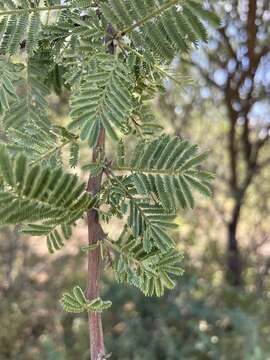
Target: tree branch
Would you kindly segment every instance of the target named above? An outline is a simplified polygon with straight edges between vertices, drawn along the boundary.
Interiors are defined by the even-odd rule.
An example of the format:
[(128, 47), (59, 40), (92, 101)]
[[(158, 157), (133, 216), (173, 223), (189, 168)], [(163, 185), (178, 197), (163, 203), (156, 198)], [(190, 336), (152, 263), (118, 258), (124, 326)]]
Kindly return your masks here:
[(235, 52), (232, 46), (229, 38), (226, 33), (226, 27), (222, 27), (218, 29), (219, 34), (222, 36), (225, 41), (227, 47), (232, 58), (234, 58), (237, 62), (237, 57)]
[(254, 59), (255, 55), (255, 51), (256, 39), (258, 27), (256, 24), (256, 18), (257, 4), (257, 0), (249, 0), (249, 5), (247, 24), (247, 32), (248, 38), (247, 40), (248, 54), (250, 62), (250, 68), (252, 63), (252, 59)]
[[(106, 358), (101, 313), (89, 312), (89, 321), (90, 343), (91, 360), (101, 360)], [(86, 294), (88, 299), (91, 300), (99, 297), (100, 293), (101, 269), (101, 264), (102, 260), (101, 258), (100, 247), (98, 246), (95, 250), (89, 251), (88, 258), (88, 277), (87, 290)], [(100, 224), (99, 220), (98, 209), (90, 209), (87, 214), (88, 222), (88, 233), (89, 247), (104, 239), (106, 236)], [(92, 162), (96, 163), (99, 158), (105, 156), (105, 129), (101, 127), (99, 134), (97, 143), (93, 149)], [(88, 182), (87, 191), (95, 195), (101, 190), (102, 180), (103, 171), (99, 175), (92, 177), (90, 176)], [(114, 44), (112, 40), (115, 29), (109, 24), (107, 28), (107, 34), (104, 38), (107, 49), (107, 53), (114, 54), (115, 50)]]
[[(100, 249), (98, 246), (96, 249), (88, 252), (88, 278), (86, 296), (87, 294), (87, 299), (91, 300), (100, 297), (101, 264), (101, 258)], [(96, 312), (89, 312), (90, 350), (91, 348), (91, 360), (100, 360), (104, 358), (105, 354), (105, 350), (103, 332), (101, 314)], [(94, 209), (90, 209), (87, 214), (88, 222), (88, 237), (89, 245), (95, 244), (99, 241), (104, 239), (105, 235), (99, 222), (98, 211)], [(93, 150), (92, 160), (94, 164), (100, 155), (104, 153), (105, 149), (105, 130), (102, 128), (99, 135), (97, 144)], [(102, 177), (102, 173), (95, 177), (89, 177), (87, 191), (94, 195), (98, 193), (101, 187)]]
[(234, 99), (235, 95), (235, 91), (230, 88), (230, 83), (228, 83), (227, 88), (225, 92), (225, 100), (228, 112), (228, 116), (230, 125), (229, 124), (228, 143), (228, 149), (230, 160), (230, 168), (231, 172), (230, 177), (230, 183), (233, 193), (238, 192), (238, 182), (237, 169), (238, 155), (236, 141), (236, 134), (237, 118), (238, 114), (233, 108), (232, 103)]

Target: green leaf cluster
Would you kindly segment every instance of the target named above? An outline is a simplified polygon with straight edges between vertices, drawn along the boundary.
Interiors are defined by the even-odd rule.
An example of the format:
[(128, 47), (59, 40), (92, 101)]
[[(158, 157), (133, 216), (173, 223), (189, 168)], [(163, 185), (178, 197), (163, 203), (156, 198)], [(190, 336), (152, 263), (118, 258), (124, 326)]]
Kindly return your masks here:
[(86, 311), (91, 312), (101, 312), (111, 307), (112, 304), (111, 301), (104, 301), (100, 298), (97, 298), (90, 301), (86, 299), (85, 295), (83, 291), (79, 286), (75, 286), (72, 291), (72, 293), (67, 293), (63, 294), (61, 301), (62, 306), (65, 311), (74, 313), (78, 313)]
[[(100, 222), (108, 222), (114, 217), (119, 218), (124, 228), (121, 236), (114, 239), (109, 233), (92, 246), (95, 251), (100, 251), (104, 262), (112, 269), (118, 281), (132, 284), (149, 296), (161, 296), (165, 290), (174, 287), (176, 277), (183, 273), (181, 266), (182, 255), (178, 251), (175, 239), (178, 211), (195, 207), (196, 191), (209, 198), (213, 176), (203, 169), (207, 154), (199, 151), (197, 146), (179, 138), (159, 134), (161, 127), (152, 110), (152, 101), (158, 93), (165, 91), (164, 80), (179, 81), (173, 74), (172, 60), (208, 38), (204, 21), (218, 26), (218, 18), (195, 0), (106, 0), (100, 1), (70, 0), (61, 5), (58, 1), (0, 0), (0, 129), (1, 133), (0, 156), (0, 225), (22, 224), (22, 232), (35, 236), (46, 236), (49, 253), (59, 250), (72, 235), (73, 225), (90, 211), (96, 212)], [(76, 286), (70, 294), (63, 294), (62, 305), (66, 311), (101, 311), (111, 305), (99, 299), (86, 299), (82, 290)], [(68, 127), (55, 123), (51, 98), (64, 95), (68, 97)], [(77, 176), (66, 171), (61, 154), (68, 147), (68, 165), (80, 175), (82, 170), (89, 172), (89, 183), (101, 180), (101, 186), (93, 196), (88, 193), (85, 185)], [(101, 145), (103, 133), (118, 146), (111, 159)], [(93, 162), (80, 165), (80, 148), (87, 146), (94, 153)]]
[[(48, 248), (51, 253), (59, 249), (64, 245), (63, 237), (66, 239), (70, 238), (72, 233), (71, 227), (76, 220), (80, 219), (93, 202), (93, 198), (85, 191), (85, 184), (79, 181), (77, 176), (67, 173), (61, 168), (52, 169), (49, 167), (44, 167), (29, 161), (23, 153), (19, 153), (14, 159), (8, 153), (6, 146), (1, 145), (0, 150), (0, 177), (3, 181), (3, 185), (0, 193), (0, 225), (17, 224), (28, 222), (39, 222), (39, 224), (31, 224), (23, 228), (22, 232), (30, 234), (34, 236), (47, 235)], [(57, 229), (60, 225), (61, 229), (61, 236)]]
[(135, 237), (133, 233), (126, 227), (117, 242), (113, 245), (118, 251), (119, 255), (115, 263), (114, 268), (117, 281), (122, 282), (127, 282), (138, 288), (147, 296), (163, 296), (165, 289), (173, 289), (175, 285), (173, 277), (182, 275), (183, 271), (181, 264), (184, 255), (173, 249), (165, 252), (160, 251), (158, 247), (152, 247), (151, 250), (147, 249), (145, 250), (139, 237)]
[(82, 140), (88, 140), (90, 146), (95, 146), (101, 127), (104, 127), (109, 136), (114, 140), (118, 140), (117, 129), (123, 132), (125, 131), (125, 125), (132, 109), (132, 100), (131, 89), (133, 82), (129, 68), (116, 58), (110, 55), (99, 55), (97, 64), (95, 60), (95, 62), (87, 75), (83, 77), (79, 92), (74, 94), (71, 100), (71, 112), (70, 114), (73, 119), (69, 126), (70, 129), (82, 128), (80, 136)]
[[(23, 41), (24, 39), (26, 42), (26, 47), (29, 54), (32, 54), (36, 47), (39, 39), (39, 34), (41, 26), (41, 20), (39, 12), (33, 11), (34, 3), (30, 1), (24, 0), (19, 3), (11, 0), (7, 1), (3, 0), (0, 3), (0, 12), (7, 12), (7, 15), (3, 16), (0, 20), (0, 53), (7, 53), (12, 55), (15, 54)], [(20, 6), (21, 6), (28, 11), (17, 13), (15, 11), (13, 15), (12, 11), (17, 9), (21, 9)], [(8, 14), (8, 10), (12, 10), (11, 11), (11, 14)]]
[(211, 174), (201, 171), (199, 167), (203, 161), (207, 158), (207, 153), (198, 154), (198, 147), (185, 140), (181, 140), (177, 137), (170, 137), (166, 135), (162, 136), (148, 142), (138, 144), (134, 152), (134, 155), (129, 165), (122, 167), (122, 170), (133, 170), (132, 180), (139, 194), (143, 195), (153, 193), (158, 199), (165, 210), (175, 211), (179, 207), (185, 208), (188, 207), (193, 208), (195, 203), (192, 191), (194, 189), (206, 196), (211, 196), (210, 182), (213, 178)]
[(21, 66), (17, 65), (18, 64), (13, 64), (0, 58), (0, 113), (6, 110), (10, 109), (10, 105), (13, 101), (17, 99), (16, 89), (15, 85), (14, 85), (19, 78), (19, 75), (18, 75), (21, 70)]
[(192, 43), (196, 45), (199, 40), (207, 41), (207, 33), (201, 21), (202, 18), (217, 24), (219, 20), (212, 14), (202, 8), (200, 4), (195, 1), (159, 0), (160, 1), (148, 0), (137, 0), (133, 1), (115, 0), (111, 0), (102, 4), (102, 9), (108, 22), (112, 23), (117, 30), (122, 35), (126, 35), (130, 37), (136, 48), (139, 48), (143, 42), (146, 52), (152, 56), (154, 54), (165, 60), (171, 60), (174, 56), (176, 51), (186, 51)]

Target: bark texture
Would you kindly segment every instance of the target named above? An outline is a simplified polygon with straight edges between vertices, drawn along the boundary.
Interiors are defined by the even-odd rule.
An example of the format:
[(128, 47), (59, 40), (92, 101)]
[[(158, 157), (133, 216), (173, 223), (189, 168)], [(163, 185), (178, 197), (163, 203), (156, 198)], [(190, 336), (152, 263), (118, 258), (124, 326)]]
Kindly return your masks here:
[[(99, 360), (103, 359), (106, 353), (105, 350), (101, 314), (98, 313), (89, 312), (89, 321), (90, 343), (91, 360)], [(98, 247), (93, 251), (89, 251), (88, 256), (88, 273), (87, 290), (86, 294), (88, 299), (91, 300), (100, 296), (101, 265), (101, 261), (100, 248)], [(87, 215), (88, 221), (88, 237), (89, 245), (92, 245), (103, 239), (105, 235), (99, 222), (98, 213), (95, 209), (89, 210)], [(100, 154), (104, 153), (105, 149), (105, 134), (104, 129), (101, 129), (97, 144), (93, 150), (92, 161), (95, 162)], [(94, 195), (98, 193), (101, 186), (102, 174), (98, 175), (98, 176), (89, 178), (87, 190)]]

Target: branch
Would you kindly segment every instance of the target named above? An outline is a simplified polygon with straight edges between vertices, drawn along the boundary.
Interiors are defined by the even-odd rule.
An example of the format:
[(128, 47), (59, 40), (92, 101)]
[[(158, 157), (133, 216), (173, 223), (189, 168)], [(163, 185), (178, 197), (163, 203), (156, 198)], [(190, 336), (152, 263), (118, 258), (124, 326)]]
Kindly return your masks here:
[[(237, 83), (237, 91), (239, 92), (240, 86), (244, 83), (245, 79), (250, 78), (252, 79), (252, 85), (249, 90), (243, 106), (245, 115), (244, 118), (244, 127), (242, 135), (242, 141), (244, 149), (244, 156), (248, 168), (253, 166), (251, 157), (252, 153), (252, 148), (253, 146), (250, 139), (250, 134), (249, 121), (248, 114), (253, 104), (252, 97), (254, 90), (255, 85), (254, 78), (261, 60), (269, 51), (269, 47), (265, 45), (257, 55), (255, 52), (255, 48), (257, 39), (257, 35), (258, 27), (256, 24), (257, 0), (250, 0), (249, 3), (248, 18), (246, 27), (246, 31), (248, 36), (247, 41), (248, 55), (250, 63), (247, 71), (242, 71), (240, 78)], [(256, 147), (254, 151), (257, 151)]]
[[(101, 313), (93, 312), (89, 312), (88, 316), (89, 318), (90, 344), (91, 360), (101, 360), (106, 358)], [(98, 246), (95, 250), (89, 252), (88, 257), (88, 275), (86, 297), (90, 300), (100, 297), (101, 267), (102, 259), (100, 249)], [(88, 220), (88, 238), (90, 247), (98, 243), (106, 237), (106, 236), (100, 224), (98, 210), (92, 208), (88, 212), (87, 216)], [(95, 164), (100, 157), (104, 157), (105, 151), (105, 130), (101, 125), (97, 143), (93, 149), (92, 162)], [(95, 195), (100, 192), (102, 184), (102, 178), (103, 172), (93, 177), (90, 174), (88, 182), (87, 191)], [(107, 41), (107, 37), (111, 36), (115, 31), (111, 25), (109, 24), (107, 28), (107, 34), (105, 38), (105, 43), (109, 54), (114, 54), (115, 49), (113, 41)]]
[(226, 27), (222, 27), (218, 29), (218, 30), (220, 34), (223, 38), (225, 41), (230, 54), (237, 62), (238, 63), (236, 54), (232, 46), (229, 38), (226, 33)]
[(232, 102), (235, 95), (234, 91), (230, 88), (230, 83), (228, 83), (227, 88), (225, 92), (225, 99), (228, 112), (229, 121), (230, 125), (228, 137), (228, 148), (230, 159), (230, 165), (231, 171), (230, 178), (231, 176), (230, 183), (231, 187), (233, 191), (234, 192), (238, 190), (238, 185), (237, 166), (238, 154), (236, 140), (236, 132), (237, 118), (237, 114), (233, 108), (232, 106)]
[[(96, 249), (88, 253), (88, 279), (86, 295), (88, 300), (92, 300), (96, 298), (100, 297), (101, 262), (102, 261), (99, 246)], [(102, 359), (105, 355), (105, 350), (101, 314), (93, 312), (89, 312), (89, 325), (90, 337), (91, 359), (96, 360)], [(93, 246), (105, 238), (105, 234), (99, 222), (98, 210), (90, 209), (87, 214), (88, 222), (88, 238), (89, 246)], [(98, 158), (100, 153), (104, 153), (105, 149), (105, 130), (102, 128), (99, 135), (97, 144), (93, 150), (92, 160), (94, 164)], [(94, 195), (98, 193), (101, 187), (102, 177), (102, 173), (97, 176), (93, 177), (90, 176), (88, 182), (87, 191)]]
[(246, 161), (246, 163), (248, 167), (251, 165), (250, 160), (252, 149), (252, 145), (250, 139), (250, 135), (249, 120), (248, 116), (249, 110), (245, 111), (244, 123), (244, 127), (242, 135), (242, 139), (244, 150), (244, 157)]
[(251, 64), (253, 63), (252, 59), (254, 59), (255, 55), (255, 51), (256, 39), (258, 27), (256, 24), (256, 22), (257, 0), (249, 0), (249, 5), (248, 3), (249, 8), (248, 12), (247, 27), (246, 29), (248, 37), (247, 42), (248, 52), (250, 63), (250, 67), (252, 67)]

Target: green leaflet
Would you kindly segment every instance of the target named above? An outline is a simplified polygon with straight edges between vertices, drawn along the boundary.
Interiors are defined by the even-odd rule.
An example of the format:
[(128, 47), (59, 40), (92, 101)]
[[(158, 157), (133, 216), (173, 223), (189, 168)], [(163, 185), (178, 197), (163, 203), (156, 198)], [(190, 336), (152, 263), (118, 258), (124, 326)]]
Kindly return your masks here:
[(143, 240), (144, 251), (148, 252), (154, 247), (159, 248), (161, 252), (166, 252), (171, 249), (175, 246), (174, 240), (167, 234), (167, 230), (177, 228), (177, 226), (174, 221), (175, 219), (175, 215), (166, 213), (162, 207), (157, 205), (151, 205), (146, 203), (142, 203), (135, 200), (131, 200), (130, 205), (129, 225), (132, 229), (133, 235), (136, 238), (140, 237), (144, 239)]
[[(49, 251), (54, 252), (62, 247), (65, 239), (69, 239), (72, 235), (71, 226), (89, 207), (92, 201), (91, 196), (85, 192), (85, 185), (79, 181), (76, 175), (66, 173), (60, 168), (52, 169), (38, 165), (32, 165), (23, 154), (18, 154), (15, 160), (11, 158), (5, 146), (1, 144), (0, 151), (0, 178), (3, 178), (4, 182), (7, 186), (0, 193), (2, 200), (0, 204), (0, 224), (15, 224), (36, 221), (40, 221), (40, 224), (31, 224), (21, 230), (34, 236), (43, 235), (47, 235), (47, 240)], [(58, 224), (61, 228), (61, 232), (57, 229)]]
[(11, 160), (8, 154), (4, 145), (0, 145), (0, 173), (7, 184), (13, 187), (13, 185), (14, 187), (16, 182), (15, 178)]
[(35, 56), (28, 60), (26, 69), (27, 71), (25, 78), (21, 79), (20, 84), (24, 89), (21, 95), (13, 101), (12, 106), (6, 109), (1, 116), (1, 121), (5, 130), (9, 130), (13, 129), (20, 130), (26, 127), (26, 132), (30, 130), (30, 126), (35, 133), (36, 128), (42, 129), (47, 132), (47, 136), (43, 136), (44, 141), (51, 136), (50, 135), (49, 129), (51, 125), (48, 119), (48, 115), (47, 111), (48, 105), (46, 97), (49, 93), (49, 89), (45, 81), (47, 74), (49, 58), (42, 53), (40, 56)]
[[(118, 159), (117, 166), (112, 166), (112, 171), (132, 172), (127, 178), (113, 177), (112, 192), (121, 196), (129, 203), (129, 214), (127, 224), (122, 234), (116, 243), (119, 254), (115, 266), (116, 277), (119, 282), (127, 281), (140, 289), (147, 295), (153, 295), (160, 296), (164, 294), (165, 289), (171, 289), (176, 285), (172, 275), (178, 276), (182, 275), (183, 271), (180, 266), (181, 259), (175, 249), (175, 243), (170, 231), (177, 227), (175, 220), (175, 213), (178, 208), (194, 207), (195, 203), (192, 190), (196, 190), (204, 195), (211, 196), (211, 185), (212, 175), (201, 170), (201, 165), (207, 157), (207, 153), (198, 153), (198, 147), (176, 137), (170, 137), (165, 134), (151, 140), (138, 142), (130, 161), (124, 160), (126, 150), (121, 141), (118, 146)], [(113, 182), (117, 181), (117, 187)]]
[(29, 54), (32, 54), (35, 49), (36, 46), (39, 39), (39, 32), (41, 27), (41, 23), (40, 14), (36, 12), (34, 13), (32, 13), (29, 18), (29, 22), (28, 26), (27, 33), (26, 47)]
[(44, 224), (29, 224), (21, 228), (21, 233), (28, 234), (32, 236), (47, 236), (47, 245), (49, 253), (53, 254), (56, 251), (60, 249), (64, 246), (66, 240), (70, 239), (72, 235), (72, 226), (66, 223), (62, 223), (61, 226), (50, 225)]
[(75, 313), (79, 313), (84, 311), (95, 312), (102, 312), (102, 311), (107, 309), (111, 306), (111, 302), (109, 301), (104, 301), (100, 298), (98, 298), (91, 300), (87, 300), (83, 291), (79, 286), (75, 286), (73, 289), (72, 293), (67, 293), (63, 294), (61, 301), (60, 300), (62, 306), (65, 311)]
[(207, 41), (207, 33), (200, 19), (208, 21), (218, 27), (219, 22), (218, 18), (213, 14), (203, 8), (200, 4), (190, 0), (186, 1), (169, 0), (165, 1), (139, 0), (132, 1), (116, 0), (109, 0), (108, 3), (102, 3), (102, 10), (108, 22), (112, 23), (116, 28), (129, 36), (134, 44), (135, 47), (139, 48), (141, 43), (144, 43), (145, 49), (148, 53), (149, 58), (154, 53), (163, 60), (171, 60), (179, 50), (186, 51), (192, 43), (196, 45), (199, 40)]
[[(41, 26), (40, 14), (37, 12), (31, 12), (31, 3), (24, 2), (23, 6), (28, 8), (29, 12), (18, 14), (1, 16), (1, 12), (7, 10), (16, 10), (17, 6), (12, 2), (0, 1), (0, 25), (1, 29), (0, 36), (0, 50), (1, 54), (7, 54), (14, 55), (20, 47), (20, 43), (24, 40), (26, 41), (26, 47), (29, 54), (32, 54), (39, 39), (39, 34)], [(38, 5), (38, 2), (35, 4)]]
[(183, 269), (181, 268), (181, 264), (183, 257), (180, 253), (174, 250), (171, 250), (165, 253), (165, 254), (155, 248), (148, 252), (143, 249), (140, 241), (124, 230), (124, 231), (116, 243), (119, 249), (119, 255), (117, 258), (114, 266), (116, 279), (120, 282), (127, 282), (139, 288), (146, 296), (163, 296), (165, 289), (172, 289), (175, 285), (173, 278), (175, 276), (181, 276), (183, 273)]
[(22, 66), (10, 63), (11, 62), (5, 61), (0, 59), (0, 112), (8, 110), (13, 102), (17, 99), (15, 84), (18, 80), (19, 78), (19, 74), (22, 69)]
[(117, 170), (132, 171), (131, 179), (138, 192), (143, 195), (153, 193), (157, 198), (164, 210), (168, 212), (173, 212), (180, 207), (184, 208), (188, 207), (193, 208), (195, 204), (193, 193), (194, 189), (206, 196), (211, 196), (211, 188), (210, 183), (213, 177), (208, 173), (208, 179), (205, 179), (205, 173), (201, 171), (200, 166), (207, 157), (207, 153), (198, 154), (198, 148), (187, 141), (183, 141), (176, 137), (170, 137), (163, 135), (153, 140), (145, 143), (138, 143), (129, 165), (123, 166), (119, 166)]
[(118, 132), (124, 132), (126, 127), (126, 122), (132, 110), (132, 96), (131, 91), (132, 83), (132, 79), (129, 68), (118, 59), (110, 55), (103, 55), (99, 57), (99, 61), (89, 69), (89, 73), (82, 80), (79, 92), (75, 92), (74, 96), (71, 99), (71, 113), (72, 121), (69, 126), (70, 129), (81, 129), (80, 135), (82, 140), (88, 140), (89, 146), (94, 146), (97, 141), (101, 126), (105, 128), (107, 134), (114, 140), (118, 140)]
[(71, 143), (70, 150), (70, 154), (69, 163), (70, 167), (74, 168), (78, 165), (79, 159), (79, 154), (80, 148), (78, 143), (74, 141)]
[(7, 132), (7, 136), (11, 143), (8, 144), (8, 148), (13, 152), (18, 153), (23, 152), (27, 153), (29, 158), (34, 161), (40, 161), (53, 167), (62, 166), (62, 148), (70, 143), (69, 151), (70, 149), (70, 154), (69, 163), (71, 167), (75, 167), (78, 163), (79, 151), (78, 143), (76, 141), (76, 136), (68, 131), (63, 131), (63, 128), (56, 126), (49, 126), (45, 128), (32, 123), (28, 126), (25, 125), (22, 129), (9, 128)]

